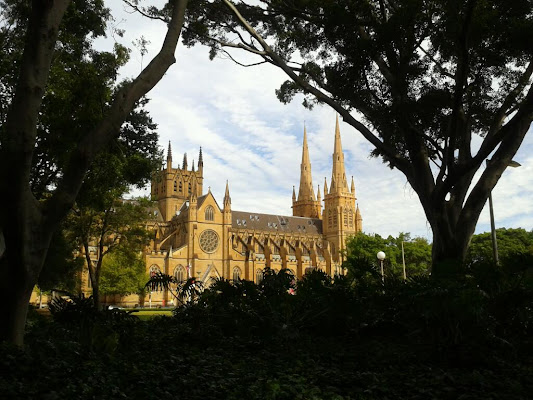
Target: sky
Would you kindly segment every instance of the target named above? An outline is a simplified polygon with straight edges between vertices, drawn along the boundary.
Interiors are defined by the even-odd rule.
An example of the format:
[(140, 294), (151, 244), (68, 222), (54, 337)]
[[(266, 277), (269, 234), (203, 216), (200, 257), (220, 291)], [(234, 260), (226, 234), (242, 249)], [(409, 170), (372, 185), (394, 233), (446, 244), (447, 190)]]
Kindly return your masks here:
[[(183, 162), (183, 154), (187, 153), (189, 168), (193, 159), (197, 162), (200, 147), (202, 147), (204, 163), (204, 193), (209, 188), (221, 205), (227, 180), (234, 210), (283, 215), (292, 215), (292, 187), (298, 189), (304, 124), (307, 130), (313, 182), (316, 191), (318, 184), (323, 191), (324, 177), (330, 186), (336, 113), (327, 106), (317, 106), (312, 110), (303, 108), (300, 96), (287, 105), (280, 103), (275, 96), (275, 90), (287, 79), (283, 72), (273, 66), (265, 65), (245, 68), (234, 64), (230, 59), (217, 58), (209, 61), (207, 48), (202, 46), (187, 48), (180, 43), (176, 52), (177, 61), (148, 96), (151, 100), (148, 105), (151, 116), (158, 125), (160, 146), (166, 150), (170, 140), (172, 147), (173, 165)], [(399, 232), (410, 232), (412, 237), (421, 236), (431, 241), (432, 233), (416, 194), (400, 172), (390, 169), (379, 159), (368, 157), (372, 147), (356, 130), (340, 120), (340, 128), (345, 160), (346, 176), (354, 178), (357, 200), (363, 219), (363, 230), (367, 233), (397, 236)], [(518, 168), (508, 168), (493, 192), (494, 210), (497, 227), (533, 229), (533, 139), (531, 129), (515, 158), (522, 166)], [(110, 3), (117, 28), (126, 30), (122, 38), (109, 35), (107, 40), (100, 40), (95, 44), (98, 49), (111, 48), (115, 40), (132, 49), (131, 60), (121, 71), (122, 78), (134, 77), (159, 50), (165, 33), (165, 25), (159, 21), (151, 21), (136, 14), (127, 12), (121, 2), (115, 0)], [(490, 231), (489, 213), (487, 205), (479, 218), (476, 233)], [(132, 42), (142, 37), (149, 39), (148, 52), (143, 58)], [(149, 188), (142, 191), (135, 191), (132, 195), (149, 195)], [(237, 53), (239, 61), (246, 61), (245, 54)]]

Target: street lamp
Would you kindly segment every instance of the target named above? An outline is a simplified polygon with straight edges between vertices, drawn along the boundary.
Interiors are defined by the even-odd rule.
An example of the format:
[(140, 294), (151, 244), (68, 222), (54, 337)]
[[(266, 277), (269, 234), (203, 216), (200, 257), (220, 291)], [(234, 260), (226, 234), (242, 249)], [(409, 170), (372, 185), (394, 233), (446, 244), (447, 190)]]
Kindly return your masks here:
[[(492, 241), (493, 253), (494, 260), (496, 265), (499, 265), (499, 260), (496, 234), (494, 214), (493, 205), (492, 194), (492, 190), (491, 190), (488, 197), (489, 203), (490, 220), (491, 226), (491, 237)], [(509, 167), (516, 168), (521, 166), (521, 164), (513, 160), (511, 160), (508, 165)], [(492, 160), (488, 159), (486, 161), (486, 165), (489, 166)]]
[(386, 257), (386, 254), (382, 251), (381, 251), (377, 253), (377, 258), (380, 262), (380, 267), (382, 279), (383, 284), (384, 282), (384, 274), (383, 261)]
[(404, 241), (402, 239), (402, 256), (403, 274), (403, 280), (406, 281), (406, 267), (405, 262), (404, 245)]

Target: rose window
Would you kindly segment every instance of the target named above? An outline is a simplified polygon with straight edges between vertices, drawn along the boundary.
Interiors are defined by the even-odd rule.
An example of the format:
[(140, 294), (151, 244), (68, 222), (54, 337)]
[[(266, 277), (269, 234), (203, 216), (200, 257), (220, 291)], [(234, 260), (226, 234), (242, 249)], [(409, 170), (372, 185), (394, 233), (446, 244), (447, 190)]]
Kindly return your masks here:
[(207, 253), (211, 253), (215, 251), (218, 246), (219, 240), (218, 234), (215, 231), (211, 230), (206, 230), (201, 233), (199, 240), (200, 246), (203, 251)]

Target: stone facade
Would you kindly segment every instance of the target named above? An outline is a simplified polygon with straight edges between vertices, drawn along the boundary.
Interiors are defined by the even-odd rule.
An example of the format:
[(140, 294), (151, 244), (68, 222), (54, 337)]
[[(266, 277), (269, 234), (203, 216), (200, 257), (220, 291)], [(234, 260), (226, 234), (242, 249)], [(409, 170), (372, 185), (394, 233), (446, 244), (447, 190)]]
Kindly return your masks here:
[[(150, 227), (154, 233), (154, 238), (144, 256), (149, 273), (161, 272), (174, 276), (181, 281), (193, 275), (208, 285), (212, 278), (260, 280), (265, 267), (277, 270), (288, 268), (299, 279), (308, 268), (319, 268), (332, 275), (341, 273), (342, 253), (347, 237), (362, 231), (362, 218), (357, 206), (353, 178), (349, 188), (345, 172), (344, 159), (337, 117), (335, 129), (332, 174), (329, 190), (326, 180), (323, 190), (323, 208), (319, 185), (315, 196), (311, 174), (311, 165), (307, 142), (307, 134), (304, 126), (300, 183), (297, 197), (293, 186), (292, 204), (293, 216), (266, 214), (255, 211), (238, 211), (232, 209), (228, 182), (221, 205), (209, 190), (203, 195), (203, 157), (201, 148), (196, 169), (193, 161), (189, 170), (186, 154), (181, 165), (174, 167), (170, 142), (168, 149), (166, 166), (153, 174), (151, 189), (152, 198), (158, 203), (157, 220)], [(119, 303), (129, 306), (136, 304), (166, 305), (170, 300), (167, 294), (153, 293), (145, 299), (140, 299), (136, 296), (128, 296)], [(83, 286), (88, 289), (86, 277)]]

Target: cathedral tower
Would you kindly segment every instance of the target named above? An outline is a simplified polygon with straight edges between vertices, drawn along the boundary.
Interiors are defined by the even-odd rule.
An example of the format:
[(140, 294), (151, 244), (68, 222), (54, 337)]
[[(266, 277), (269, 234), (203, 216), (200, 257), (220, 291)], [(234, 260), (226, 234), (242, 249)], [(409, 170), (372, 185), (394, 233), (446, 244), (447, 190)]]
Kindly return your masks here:
[(160, 212), (164, 221), (169, 221), (180, 209), (184, 202), (188, 200), (192, 193), (196, 198), (201, 196), (203, 191), (203, 157), (201, 147), (198, 162), (198, 167), (195, 172), (195, 166), (193, 161), (192, 169), (188, 171), (187, 155), (185, 152), (182, 167), (173, 168), (171, 143), (169, 142), (167, 153), (166, 166), (153, 174), (151, 184), (151, 195), (153, 200), (157, 200)]
[(306, 129), (304, 125), (304, 130), (302, 156), (301, 169), (300, 184), (297, 198), (293, 187), (293, 216), (296, 216), (312, 218), (321, 218), (321, 201), (315, 197), (312, 181), (311, 168), (307, 140)]
[(362, 231), (362, 220), (360, 212), (356, 204), (355, 187), (352, 176), (351, 188), (349, 188), (345, 173), (344, 156), (342, 149), (338, 117), (336, 119), (332, 174), (329, 191), (327, 189), (327, 185), (324, 186), (324, 201), (323, 230), (326, 240), (331, 244), (331, 251), (334, 261), (341, 262), (340, 252), (345, 249), (345, 242), (348, 237)]

